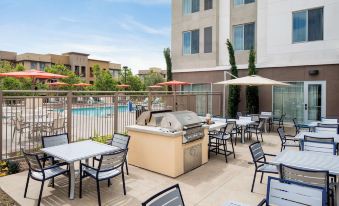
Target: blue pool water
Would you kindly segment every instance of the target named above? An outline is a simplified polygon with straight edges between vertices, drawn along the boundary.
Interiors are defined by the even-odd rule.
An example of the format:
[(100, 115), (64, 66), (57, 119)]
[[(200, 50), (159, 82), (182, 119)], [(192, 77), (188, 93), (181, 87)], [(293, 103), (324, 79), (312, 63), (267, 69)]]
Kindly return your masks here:
[[(77, 115), (95, 116), (104, 116), (109, 115), (114, 113), (114, 108), (113, 106), (111, 107), (98, 107), (80, 108), (73, 108), (72, 110), (72, 114)], [(118, 106), (118, 112), (124, 112), (128, 111), (128, 106)], [(62, 111), (61, 109), (60, 111)]]

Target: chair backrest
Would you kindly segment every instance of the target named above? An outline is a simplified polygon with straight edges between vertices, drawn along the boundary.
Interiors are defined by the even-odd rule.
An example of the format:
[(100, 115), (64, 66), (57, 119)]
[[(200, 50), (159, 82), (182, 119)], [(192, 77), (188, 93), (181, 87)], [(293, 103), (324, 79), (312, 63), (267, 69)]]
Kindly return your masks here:
[(304, 205), (313, 206), (325, 206), (327, 201), (327, 193), (324, 188), (311, 185), (294, 181), (284, 180), (274, 177), (269, 176), (268, 180), (266, 202), (267, 205), (286, 206), (287, 205), (300, 206), (306, 206)]
[(336, 153), (336, 145), (334, 142), (334, 138), (322, 138), (316, 137), (304, 136), (304, 140), (302, 142), (302, 151), (309, 151), (327, 154), (331, 154), (335, 155)]
[(111, 145), (114, 146), (118, 147), (122, 149), (127, 149), (129, 144), (130, 136), (118, 133), (114, 133), (113, 136), (112, 140)]
[(322, 121), (323, 124), (337, 124), (338, 123), (338, 119), (323, 118)]
[(260, 120), (259, 122), (258, 129), (263, 130), (264, 129), (264, 125), (265, 121), (264, 120)]
[(257, 122), (261, 121), (260, 120), (260, 119), (259, 115), (251, 115), (251, 120)]
[(289, 166), (281, 164), (280, 167), (280, 178), (284, 180), (288, 180), (298, 182), (300, 182), (324, 188), (328, 191), (329, 185), (329, 172), (327, 171), (313, 170), (307, 170)]
[(265, 161), (265, 155), (260, 142), (256, 142), (252, 144), (249, 147), (253, 161), (256, 164), (258, 160), (264, 159)]
[(65, 124), (66, 118), (57, 118), (53, 120), (52, 127), (54, 129), (60, 129), (65, 128)]
[(45, 148), (66, 144), (70, 143), (69, 142), (68, 135), (68, 133), (63, 133), (65, 134), (61, 134), (49, 136), (42, 136), (42, 147)]
[(242, 116), (243, 116), (241, 112), (237, 112), (237, 116), (238, 118)]
[(272, 116), (272, 112), (261, 112), (261, 115), (270, 116)]
[(101, 155), (98, 168), (98, 172), (97, 174), (98, 176), (100, 172), (104, 172), (110, 170), (116, 169), (117, 168), (122, 167), (126, 159), (127, 151), (127, 149), (123, 149), (125, 150), (120, 150), (116, 152), (109, 154)]
[(300, 131), (299, 126), (297, 122), (296, 118), (293, 118), (292, 120), (294, 124), (294, 126), (296, 130), (296, 134), (298, 134)]
[(225, 133), (227, 134), (231, 134), (235, 126), (235, 123), (233, 122), (228, 122), (225, 128)]
[(283, 126), (284, 124), (284, 119), (286, 115), (287, 114), (282, 114), (279, 120), (279, 126)]
[(286, 142), (286, 138), (284, 129), (281, 127), (280, 126), (277, 130), (278, 133), (280, 138), (281, 142), (284, 143)]
[(252, 121), (252, 118), (251, 117), (247, 117), (241, 116), (240, 115), (239, 120), (250, 121)]
[(149, 199), (142, 203), (142, 206), (183, 206), (185, 205), (183, 200), (180, 188), (178, 184), (175, 185), (170, 187), (160, 192), (149, 198)]
[(24, 153), (24, 157), (25, 159), (27, 164), (28, 164), (30, 172), (31, 171), (38, 172), (42, 172), (42, 166), (40, 160), (39, 162), (39, 158), (37, 154), (34, 154), (28, 153), (22, 150), (23, 155)]
[(322, 133), (330, 133), (337, 134), (338, 132), (338, 125), (336, 124), (318, 124), (317, 128), (316, 126), (315, 128), (315, 132)]

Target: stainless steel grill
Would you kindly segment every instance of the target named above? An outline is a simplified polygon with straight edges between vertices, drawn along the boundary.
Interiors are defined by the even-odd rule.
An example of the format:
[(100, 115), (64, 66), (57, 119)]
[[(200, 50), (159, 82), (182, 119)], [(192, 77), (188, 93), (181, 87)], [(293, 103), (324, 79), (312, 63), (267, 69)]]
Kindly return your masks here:
[(183, 142), (184, 144), (204, 137), (204, 131), (202, 127), (203, 123), (196, 113), (189, 111), (182, 111), (172, 112), (165, 110), (166, 111), (147, 112), (143, 113), (137, 120), (137, 124), (144, 125), (160, 127), (168, 129), (172, 131), (183, 131)]

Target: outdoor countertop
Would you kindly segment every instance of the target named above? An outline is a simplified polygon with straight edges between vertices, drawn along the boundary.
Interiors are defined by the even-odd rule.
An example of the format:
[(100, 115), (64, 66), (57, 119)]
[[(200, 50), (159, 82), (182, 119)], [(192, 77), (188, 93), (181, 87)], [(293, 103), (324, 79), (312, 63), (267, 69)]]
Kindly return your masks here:
[(183, 132), (182, 131), (178, 132), (173, 132), (168, 129), (159, 127), (150, 126), (132, 125), (130, 126), (128, 126), (125, 128), (129, 131), (141, 132), (145, 133), (161, 135), (162, 136), (166, 136), (173, 137), (182, 136), (183, 134)]

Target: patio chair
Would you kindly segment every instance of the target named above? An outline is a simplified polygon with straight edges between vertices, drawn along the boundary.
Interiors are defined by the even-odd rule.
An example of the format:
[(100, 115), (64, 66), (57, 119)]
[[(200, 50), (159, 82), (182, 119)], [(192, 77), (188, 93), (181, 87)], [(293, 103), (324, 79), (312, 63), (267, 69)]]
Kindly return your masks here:
[(284, 206), (291, 206), (289, 205), (298, 206), (303, 206), (307, 205), (318, 206), (325, 206), (327, 201), (327, 194), (324, 188), (294, 181), (287, 180), (283, 180), (279, 178), (273, 177), (268, 177), (268, 181), (266, 199), (262, 200), (258, 205), (259, 206), (267, 205)]
[(234, 124), (234, 127), (231, 133), (231, 137), (234, 139), (234, 143), (236, 146), (237, 142), (238, 134), (241, 134), (241, 128), (236, 125), (236, 121), (228, 121), (226, 118), (226, 123)]
[(249, 147), (253, 161), (253, 162), (255, 166), (255, 170), (252, 184), (251, 191), (252, 193), (253, 191), (256, 178), (256, 174), (259, 172), (261, 172), (261, 178), (260, 183), (262, 183), (264, 173), (273, 174), (278, 174), (278, 171), (276, 166), (267, 161), (266, 155), (267, 156), (276, 156), (276, 155), (264, 153), (260, 142), (256, 142), (252, 144)]
[(337, 124), (338, 123), (338, 119), (334, 118), (322, 118), (322, 123), (325, 124)]
[(111, 184), (110, 179), (117, 176), (121, 174), (122, 178), (123, 187), (124, 195), (126, 195), (125, 181), (123, 167), (126, 158), (127, 150), (121, 150), (114, 153), (109, 154), (101, 155), (98, 167), (96, 168), (83, 163), (80, 163), (80, 188), (79, 197), (82, 198), (82, 179), (86, 177), (90, 177), (96, 180), (98, 200), (98, 205), (101, 206), (100, 187), (99, 182), (102, 181), (107, 180), (108, 182), (108, 188)]
[(290, 135), (286, 135), (284, 129), (280, 127), (277, 130), (278, 133), (281, 141), (281, 151), (287, 147), (296, 147), (300, 148), (300, 146), (299, 141), (292, 136)]
[(15, 135), (19, 133), (19, 140), (20, 150), (22, 147), (21, 148), (22, 142), (22, 135), (25, 133), (30, 132), (29, 129), (30, 129), (30, 125), (29, 123), (25, 123), (22, 117), (23, 116), (17, 116), (13, 121), (14, 124), (13, 133), (11, 140), (11, 148), (12, 150), (12, 146), (14, 138), (18, 135)]
[(180, 188), (178, 184), (176, 184), (154, 195), (144, 202), (143, 201), (142, 206), (185, 206), (185, 204), (183, 200)]
[(43, 126), (42, 132), (46, 133), (47, 134), (59, 134), (59, 132), (65, 132), (66, 124), (66, 118), (57, 118), (53, 120), (51, 124)]
[[(225, 156), (226, 164), (228, 161), (227, 156), (233, 154), (233, 155), (235, 159), (234, 144), (233, 146), (232, 132), (235, 125), (234, 123), (227, 123), (223, 130), (211, 135), (210, 136), (209, 148), (209, 152), (211, 152), (215, 151), (215, 154), (222, 154)], [(227, 149), (227, 141), (230, 140), (232, 148), (232, 152)], [(220, 149), (220, 146), (224, 147), (222, 148), (224, 149)], [(212, 142), (213, 139), (215, 139), (215, 142)]]
[[(29, 171), (27, 177), (26, 185), (25, 187), (24, 198), (26, 198), (30, 178), (34, 179), (34, 180), (42, 182), (41, 185), (38, 202), (37, 206), (38, 205), (39, 206), (41, 201), (43, 189), (45, 181), (52, 179), (52, 182), (54, 183), (54, 178), (61, 175), (65, 174), (69, 171), (68, 170), (61, 167), (66, 165), (66, 163), (59, 163), (51, 165), (52, 166), (44, 167), (42, 166), (41, 161), (46, 161), (46, 159), (45, 158), (41, 158), (38, 154), (33, 154), (27, 153), (24, 151), (22, 151), (24, 155), (26, 161), (29, 167)], [(69, 181), (70, 183), (70, 176), (68, 176)], [(51, 185), (54, 187), (54, 184)], [(70, 191), (70, 187), (69, 190), (67, 191)]]
[(251, 120), (255, 122), (256, 123), (251, 124), (251, 126), (255, 126), (254, 127), (259, 125), (260, 121), (260, 116), (256, 114), (252, 115), (251, 116)]
[(325, 189), (328, 195), (328, 199), (327, 201), (328, 203), (332, 202), (331, 206), (334, 202), (334, 184), (330, 184), (329, 180), (330, 178), (329, 173), (328, 171), (312, 170), (307, 170), (281, 164), (279, 168), (280, 174), (280, 178), (284, 180), (299, 182), (312, 185), (315, 186), (321, 187)]
[(237, 112), (237, 115), (236, 113), (238, 120), (239, 118), (239, 117), (243, 116), (241, 112)]
[(253, 133), (254, 134), (256, 135), (257, 141), (259, 141), (259, 133), (260, 135), (262, 140), (261, 140), (263, 143), (263, 138), (262, 134), (264, 129), (264, 120), (260, 120), (259, 124), (258, 125), (254, 125), (250, 127), (248, 127), (245, 131), (249, 136), (250, 137), (251, 137)]
[[(130, 139), (130, 136), (118, 133), (114, 133), (111, 142), (110, 141), (109, 145), (115, 146), (123, 150), (127, 150), (128, 152), (128, 147)], [(126, 169), (126, 174), (129, 175), (128, 164), (127, 157), (124, 164), (125, 164)], [(100, 160), (100, 156), (98, 156), (93, 158), (93, 167), (95, 162)]]
[(335, 155), (336, 153), (336, 145), (334, 141), (334, 138), (323, 138), (307, 136), (305, 135), (303, 140), (301, 146), (302, 151), (308, 151), (321, 153), (326, 154), (331, 154)]
[(279, 117), (278, 126), (279, 128), (282, 127), (284, 131), (284, 120), (286, 116), (286, 114), (282, 114), (280, 118)]
[(265, 123), (268, 123), (269, 127), (268, 131), (269, 130), (270, 133), (272, 130), (273, 125), (272, 116), (272, 112), (261, 112), (261, 115), (268, 116), (269, 116), (271, 117), (267, 120), (269, 121)]
[[(45, 148), (62, 145), (70, 143), (69, 142), (68, 133), (64, 133), (64, 134), (53, 135), (49, 136), (42, 136), (42, 147)], [(55, 164), (55, 163), (59, 163), (61, 161), (58, 158), (50, 157), (52, 159), (52, 163)], [(45, 161), (43, 161), (43, 166), (45, 163)], [(45, 158), (47, 158), (47, 155), (45, 155)], [(68, 170), (68, 166), (67, 164), (67, 168)]]
[(322, 133), (328, 133), (335, 134), (339, 134), (339, 125), (337, 124), (325, 124), (319, 123), (315, 128), (315, 132)]

